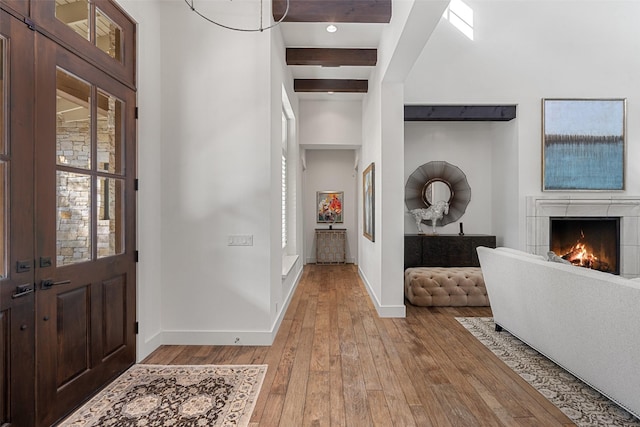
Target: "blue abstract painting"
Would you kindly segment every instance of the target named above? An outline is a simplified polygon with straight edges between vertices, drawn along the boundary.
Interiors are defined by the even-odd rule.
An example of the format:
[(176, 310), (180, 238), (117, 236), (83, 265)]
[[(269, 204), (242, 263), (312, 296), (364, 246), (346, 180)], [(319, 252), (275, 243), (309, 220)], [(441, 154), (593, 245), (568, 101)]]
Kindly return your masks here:
[(607, 191), (624, 190), (625, 121), (625, 99), (543, 99), (543, 190), (582, 190)]

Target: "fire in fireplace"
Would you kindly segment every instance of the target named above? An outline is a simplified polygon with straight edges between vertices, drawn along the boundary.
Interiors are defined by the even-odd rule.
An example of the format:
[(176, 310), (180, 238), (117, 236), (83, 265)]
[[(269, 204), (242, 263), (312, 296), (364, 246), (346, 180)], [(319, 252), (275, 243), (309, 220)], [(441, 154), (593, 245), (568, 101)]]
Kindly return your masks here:
[(575, 265), (620, 275), (620, 217), (550, 217), (550, 250)]

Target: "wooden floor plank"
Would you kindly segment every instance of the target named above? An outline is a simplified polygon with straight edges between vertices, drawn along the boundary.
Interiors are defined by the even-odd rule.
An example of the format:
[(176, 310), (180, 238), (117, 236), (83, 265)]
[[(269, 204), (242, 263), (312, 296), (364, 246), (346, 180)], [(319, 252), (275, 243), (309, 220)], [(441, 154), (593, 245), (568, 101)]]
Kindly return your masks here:
[(458, 323), (455, 317), (492, 316), (489, 307), (460, 307), (434, 308), (407, 306), (407, 317), (401, 319), (379, 318), (354, 265), (307, 265), (282, 321), (273, 345), (264, 347), (212, 346), (160, 346), (144, 363), (169, 364), (267, 364), (268, 368), (250, 423), (251, 427), (296, 426), (402, 426), (438, 427), (475, 425), (482, 426), (573, 426), (567, 417), (494, 355)]

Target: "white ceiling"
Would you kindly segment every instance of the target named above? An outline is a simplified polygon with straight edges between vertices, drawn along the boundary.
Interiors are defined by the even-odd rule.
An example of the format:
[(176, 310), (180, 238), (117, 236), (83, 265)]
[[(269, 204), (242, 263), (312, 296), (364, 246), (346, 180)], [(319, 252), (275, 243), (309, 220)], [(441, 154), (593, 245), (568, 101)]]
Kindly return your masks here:
[[(326, 32), (326, 28), (329, 23), (297, 23), (282, 22), (280, 27), (286, 47), (307, 48), (377, 48), (379, 43), (382, 32), (386, 24), (358, 23), (336, 23), (337, 31), (333, 33)], [(367, 79), (373, 67), (357, 67), (353, 66), (337, 67), (303, 66), (289, 66), (295, 79)], [(332, 95), (321, 93), (304, 93), (298, 92), (299, 99), (342, 100), (359, 100), (363, 98), (363, 94), (349, 93), (336, 93)]]

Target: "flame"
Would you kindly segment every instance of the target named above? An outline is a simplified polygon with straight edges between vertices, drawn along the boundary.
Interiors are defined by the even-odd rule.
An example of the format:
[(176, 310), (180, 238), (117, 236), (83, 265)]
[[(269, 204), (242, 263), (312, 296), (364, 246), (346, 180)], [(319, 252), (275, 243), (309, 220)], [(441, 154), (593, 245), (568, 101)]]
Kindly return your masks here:
[(586, 246), (582, 243), (578, 242), (565, 254), (561, 257), (569, 261), (573, 264), (590, 268), (595, 265), (598, 259), (593, 253), (588, 250)]

